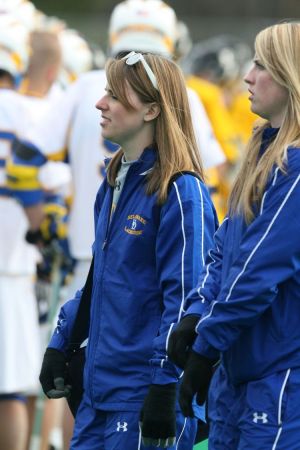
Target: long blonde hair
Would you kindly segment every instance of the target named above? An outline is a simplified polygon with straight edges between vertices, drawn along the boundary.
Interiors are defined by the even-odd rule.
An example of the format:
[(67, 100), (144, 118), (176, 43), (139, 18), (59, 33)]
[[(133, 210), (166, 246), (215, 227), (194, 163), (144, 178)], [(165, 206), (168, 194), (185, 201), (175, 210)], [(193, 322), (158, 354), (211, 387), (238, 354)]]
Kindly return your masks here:
[[(160, 107), (160, 113), (156, 119), (153, 145), (157, 152), (157, 159), (153, 168), (147, 176), (147, 182), (146, 191), (149, 195), (157, 192), (158, 203), (162, 204), (166, 200), (169, 181), (175, 173), (186, 171), (196, 172), (204, 180), (203, 167), (194, 135), (187, 94), (184, 78), (180, 69), (174, 62), (161, 56), (149, 54), (145, 54), (144, 57), (155, 75), (158, 86), (158, 90), (153, 86), (141, 62), (131, 66), (127, 65), (123, 59), (111, 59), (107, 62), (106, 73), (109, 86), (120, 102), (128, 109), (134, 108), (129, 102), (126, 86), (126, 81), (135, 92), (143, 103), (157, 103)], [(113, 186), (123, 153), (121, 148), (113, 157), (108, 167), (108, 182)]]
[(300, 145), (300, 23), (281, 23), (262, 30), (257, 36), (255, 42), (255, 50), (258, 59), (276, 82), (288, 90), (288, 102), (284, 118), (277, 135), (260, 159), (259, 154), (263, 130), (271, 125), (268, 121), (262, 120), (255, 129), (246, 149), (246, 154), (233, 186), (229, 202), (230, 208), (230, 214), (239, 213), (243, 214), (248, 224), (254, 217), (253, 207), (258, 206), (261, 202), (267, 181), (275, 164), (284, 172), (284, 165), (287, 147)]

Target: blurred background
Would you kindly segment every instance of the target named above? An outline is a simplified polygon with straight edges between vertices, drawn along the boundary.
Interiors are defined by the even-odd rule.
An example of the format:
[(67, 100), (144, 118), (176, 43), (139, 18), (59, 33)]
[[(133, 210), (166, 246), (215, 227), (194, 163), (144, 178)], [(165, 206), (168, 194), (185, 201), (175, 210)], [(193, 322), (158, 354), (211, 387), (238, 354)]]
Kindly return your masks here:
[[(285, 19), (297, 19), (300, 15), (300, 0), (250, 0), (246, 1), (236, 0), (227, 0), (223, 2), (216, 0), (174, 0), (165, 2), (174, 8), (179, 18), (187, 24), (190, 30), (193, 41), (204, 39), (218, 34), (229, 33), (238, 35), (251, 45), (257, 32), (264, 27)], [(35, 0), (34, 5), (48, 15), (56, 15), (65, 20), (69, 26), (77, 29), (89, 39), (100, 45), (105, 50), (107, 43), (107, 31), (110, 13), (118, 1), (113, 0), (61, 0)]]

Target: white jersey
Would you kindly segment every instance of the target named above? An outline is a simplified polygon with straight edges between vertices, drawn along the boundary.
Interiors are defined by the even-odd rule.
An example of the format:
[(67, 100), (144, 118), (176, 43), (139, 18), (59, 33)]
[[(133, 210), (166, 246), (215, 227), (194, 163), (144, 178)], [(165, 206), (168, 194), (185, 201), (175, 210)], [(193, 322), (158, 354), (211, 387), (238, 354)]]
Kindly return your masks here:
[[(55, 192), (66, 196), (70, 195), (71, 185), (71, 173), (69, 165), (61, 161), (47, 161), (39, 170), (38, 176), (41, 184), (45, 190), (55, 190)], [(52, 94), (53, 90), (50, 90), (50, 94), (43, 97), (32, 96), (24, 94), (21, 96), (27, 112), (27, 127), (28, 127), (26, 135), (31, 134), (45, 118), (52, 106), (59, 102), (63, 92), (58, 92), (54, 95)]]
[(83, 75), (66, 90), (61, 100), (56, 103), (45, 119), (39, 124), (34, 133), (30, 133), (28, 137), (49, 159), (61, 153), (67, 152), (72, 172), (73, 194), (73, 199), (69, 222), (69, 239), (71, 254), (78, 259), (91, 259), (91, 247), (94, 237), (93, 207), (96, 195), (103, 178), (104, 158), (113, 155), (102, 140), (99, 122), (99, 115), (95, 109), (95, 105), (99, 98), (105, 94), (106, 80), (104, 71), (92, 71)]
[(20, 275), (33, 275), (36, 271), (36, 263), (39, 259), (39, 255), (35, 247), (29, 244), (25, 240), (25, 234), (29, 226), (26, 215), (19, 203), (6, 193), (6, 187), (5, 164), (11, 153), (11, 144), (14, 137), (23, 137), (28, 130), (28, 115), (25, 107), (19, 94), (11, 90), (5, 89), (0, 89), (0, 218), (0, 274), (17, 276)]
[(19, 94), (10, 90), (0, 89), (0, 96), (0, 218), (0, 355), (0, 395), (37, 389), (38, 383), (38, 376), (40, 365), (40, 356), (37, 307), (34, 292), (33, 278), (36, 272), (36, 264), (39, 259), (39, 254), (36, 248), (25, 241), (25, 234), (29, 226), (23, 207), (12, 197), (6, 187), (5, 178), (5, 164), (11, 153), (11, 144), (14, 137), (22, 137), (28, 129), (28, 115), (24, 104)]
[(22, 101), (24, 104), (28, 115), (27, 117), (28, 131), (34, 128), (40, 120), (42, 120), (48, 111), (51, 103), (47, 97), (42, 97), (30, 96), (25, 94), (21, 94)]
[[(70, 215), (69, 232), (70, 249), (73, 256), (78, 259), (91, 259), (91, 247), (94, 237), (93, 207), (96, 194), (103, 179), (104, 159), (112, 156), (112, 150), (103, 140), (101, 136), (101, 129), (99, 123), (99, 115), (95, 109), (95, 104), (105, 94), (106, 78), (104, 69), (89, 72), (80, 76), (67, 90), (63, 96), (46, 118), (36, 129), (34, 133), (27, 137), (48, 157), (52, 158), (59, 153), (67, 150), (72, 171), (74, 197)], [(205, 111), (196, 93), (188, 88), (188, 93), (196, 138), (202, 157), (205, 169), (219, 164), (225, 161), (224, 155), (214, 136)]]

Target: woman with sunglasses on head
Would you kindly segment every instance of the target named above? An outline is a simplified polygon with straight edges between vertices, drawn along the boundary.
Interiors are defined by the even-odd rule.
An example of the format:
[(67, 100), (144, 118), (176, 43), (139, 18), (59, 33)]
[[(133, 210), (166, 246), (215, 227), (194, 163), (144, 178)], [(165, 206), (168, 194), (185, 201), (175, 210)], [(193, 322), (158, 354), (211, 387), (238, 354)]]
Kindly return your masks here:
[[(211, 258), (198, 287), (188, 297), (186, 314), (169, 341), (169, 357), (176, 362), (187, 360), (180, 392), (180, 403), (185, 416), (192, 416), (191, 402), (195, 393), (201, 398), (208, 385), (213, 363), (221, 356), (221, 363), (212, 380), (209, 392), (208, 411), (210, 421), (209, 448), (213, 450), (238, 449), (299, 450), (300, 432), (300, 288), (300, 208), (300, 23), (282, 23), (262, 30), (256, 37), (254, 65), (244, 78), (248, 86), (252, 111), (262, 117), (263, 121), (255, 128), (243, 163), (232, 190), (228, 217), (217, 231), (215, 249), (209, 252)], [(194, 342), (187, 356), (186, 346), (190, 346)]]
[[(192, 450), (197, 424), (196, 419), (185, 419), (176, 404), (176, 390), (181, 371), (167, 359), (166, 351), (169, 334), (182, 315), (182, 302), (196, 280), (204, 264), (205, 255), (212, 242), (217, 223), (214, 209), (203, 181), (202, 164), (195, 144), (184, 79), (178, 65), (163, 57), (132, 52), (121, 59), (109, 60), (106, 67), (107, 82), (106, 93), (95, 105), (101, 113), (102, 136), (120, 145), (120, 149), (108, 163), (107, 176), (99, 190), (95, 204), (95, 241), (93, 246), (94, 264), (89, 330), (84, 377), (84, 395), (77, 413), (71, 449), (94, 450), (131, 450), (159, 448)], [(66, 362), (65, 354), (81, 293), (62, 307), (57, 328), (46, 351), (40, 378), (45, 394), (53, 398), (68, 395), (69, 389), (65, 376)]]

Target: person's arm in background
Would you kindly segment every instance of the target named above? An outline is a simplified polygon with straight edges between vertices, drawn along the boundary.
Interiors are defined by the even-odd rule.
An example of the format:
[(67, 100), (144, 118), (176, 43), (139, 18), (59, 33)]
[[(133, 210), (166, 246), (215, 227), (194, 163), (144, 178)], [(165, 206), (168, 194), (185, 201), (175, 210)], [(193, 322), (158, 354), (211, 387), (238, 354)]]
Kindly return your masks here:
[(14, 141), (11, 156), (8, 161), (6, 167), (7, 185), (14, 196), (23, 206), (28, 217), (31, 230), (37, 230), (44, 217), (43, 207), (44, 199), (44, 192), (56, 193), (69, 187), (71, 179), (71, 173), (69, 165), (65, 163), (69, 130), (73, 114), (77, 104), (79, 95), (78, 87), (75, 83), (54, 102), (48, 112), (34, 128), (28, 130)]

